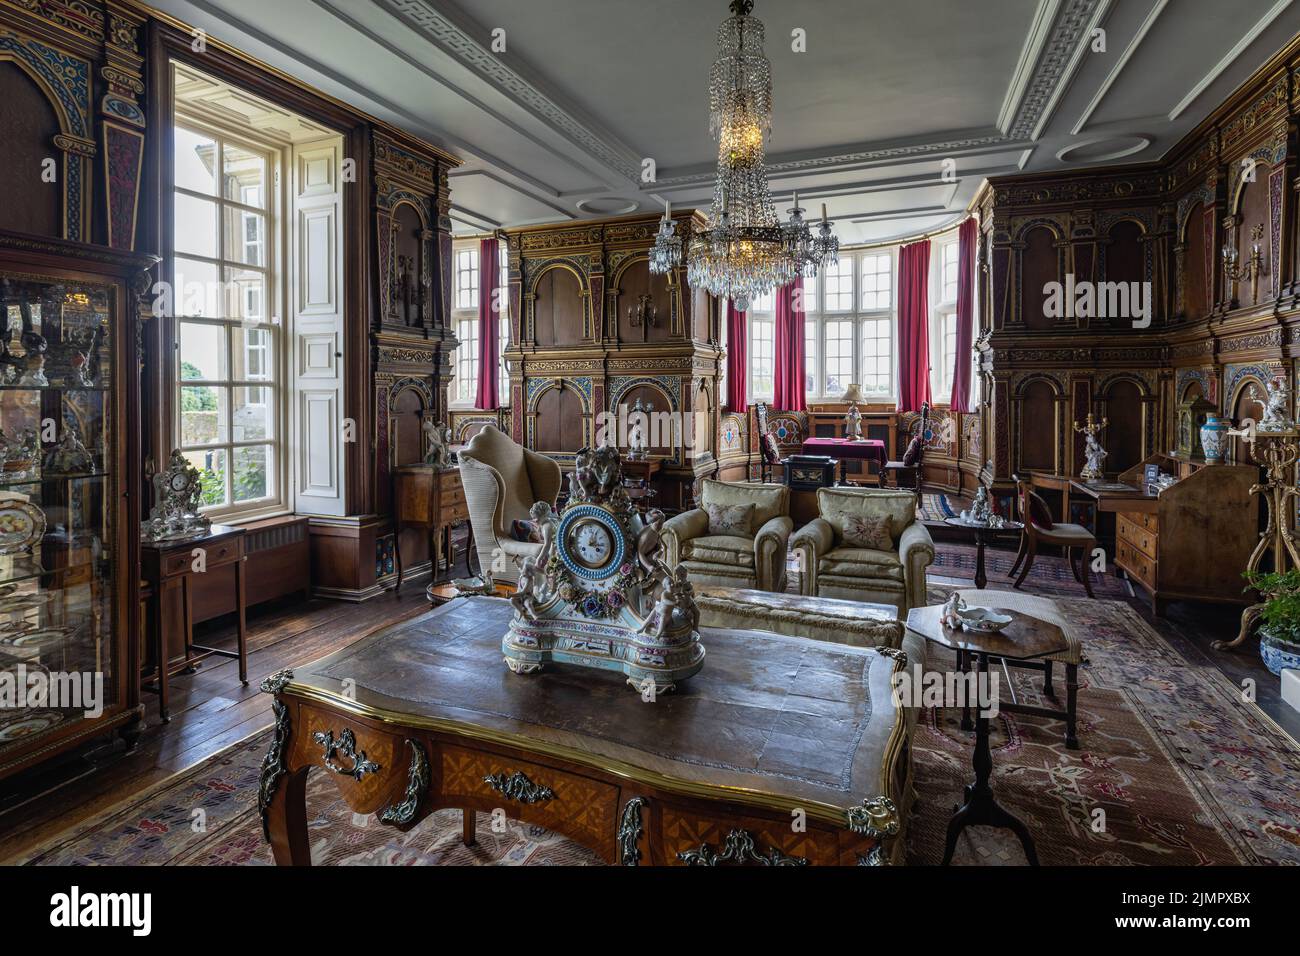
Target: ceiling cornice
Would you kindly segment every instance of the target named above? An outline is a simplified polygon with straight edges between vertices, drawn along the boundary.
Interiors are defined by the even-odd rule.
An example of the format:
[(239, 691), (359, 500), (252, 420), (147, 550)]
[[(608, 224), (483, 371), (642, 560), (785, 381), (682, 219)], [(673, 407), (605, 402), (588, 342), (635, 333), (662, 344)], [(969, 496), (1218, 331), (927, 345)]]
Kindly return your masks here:
[(1091, 31), (1110, 5), (1110, 0), (1061, 0), (1051, 28), (1044, 36), (1036, 64), (1024, 87), (1014, 114), (1014, 119), (1004, 131), (1011, 140), (1036, 140), (1051, 112), (1075, 71), (1090, 40)]
[(634, 182), (640, 175), (641, 157), (611, 134), (594, 128), (594, 124), (579, 117), (575, 108), (560, 102), (558, 97), (541, 89), (537, 82), (509, 63), (510, 57), (492, 51), (456, 20), (462, 19), (439, 8), (452, 6), (444, 2), (439, 5), (432, 0), (373, 0), (376, 4), (403, 20), (432, 43), (489, 82), (500, 92), (565, 136), (591, 156)]

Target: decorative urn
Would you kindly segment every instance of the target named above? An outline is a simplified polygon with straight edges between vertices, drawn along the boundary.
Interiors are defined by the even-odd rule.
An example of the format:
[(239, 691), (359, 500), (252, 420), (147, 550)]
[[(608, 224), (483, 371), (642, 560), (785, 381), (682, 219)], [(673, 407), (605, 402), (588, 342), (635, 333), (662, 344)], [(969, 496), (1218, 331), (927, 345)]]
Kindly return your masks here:
[(1201, 425), (1199, 430), (1202, 448), (1207, 463), (1222, 463), (1225, 457), (1230, 426), (1228, 421), (1217, 415), (1212, 414), (1207, 416), (1205, 423)]

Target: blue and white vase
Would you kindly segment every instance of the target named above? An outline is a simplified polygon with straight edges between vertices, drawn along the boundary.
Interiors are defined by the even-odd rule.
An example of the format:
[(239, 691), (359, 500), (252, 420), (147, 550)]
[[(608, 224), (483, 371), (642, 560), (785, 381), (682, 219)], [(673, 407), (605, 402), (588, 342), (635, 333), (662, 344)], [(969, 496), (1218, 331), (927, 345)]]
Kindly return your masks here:
[(1259, 628), (1260, 653), (1261, 659), (1269, 671), (1275, 675), (1280, 676), (1283, 669), (1293, 669), (1300, 670), (1300, 644), (1271, 633), (1265, 625)]
[(1200, 428), (1201, 443), (1206, 463), (1221, 463), (1224, 459), (1227, 449), (1229, 422), (1216, 415), (1209, 415), (1204, 423)]

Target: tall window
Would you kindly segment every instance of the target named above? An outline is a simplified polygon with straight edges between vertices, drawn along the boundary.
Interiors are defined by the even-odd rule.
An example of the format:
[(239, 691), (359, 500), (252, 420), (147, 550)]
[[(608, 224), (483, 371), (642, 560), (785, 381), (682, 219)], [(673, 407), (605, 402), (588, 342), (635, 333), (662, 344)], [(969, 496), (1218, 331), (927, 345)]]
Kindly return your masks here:
[(748, 387), (748, 396), (751, 401), (771, 401), (774, 393), (775, 296), (770, 293), (752, 300), (747, 317), (750, 331), (749, 352), (750, 379)]
[(937, 275), (933, 276), (932, 288), (937, 290), (937, 297), (931, 310), (931, 390), (936, 401), (946, 403), (951, 394), (955, 368), (957, 343), (957, 327), (956, 304), (958, 284), (958, 243), (955, 238), (948, 241), (936, 241), (938, 252), (938, 264)]
[[(456, 247), (454, 258), (453, 322), (459, 344), (453, 359), (453, 379), (452, 392), (455, 404), (464, 407), (473, 407), (477, 401), (481, 354), (479, 327), (480, 251), (478, 240)], [(500, 304), (498, 347), (496, 359), (501, 365), (499, 401), (509, 403), (509, 389), (504, 357), (509, 335), (509, 291), (507, 246), (503, 241), (499, 245), (499, 282), (494, 304)]]
[(456, 403), (465, 406), (471, 406), (476, 402), (479, 360), (479, 246), (475, 243), (457, 248), (454, 258), (454, 295), (453, 310), (456, 336), (459, 342), (453, 364), (455, 379), (453, 392)]
[(808, 317), (808, 313), (814, 311), (818, 296), (817, 289), (819, 278), (804, 278), (802, 285), (802, 300), (799, 307), (805, 316), (805, 394), (812, 394), (816, 393), (820, 364), (820, 349), (819, 330), (815, 321)]
[(505, 356), (511, 333), (508, 263), (508, 247), (506, 241), (502, 240), (498, 243), (499, 253), (499, 293), (497, 299), (499, 306), (498, 336), (499, 388), (498, 401), (501, 406), (508, 406), (510, 400), (508, 367)]
[(851, 383), (859, 383), (866, 396), (885, 401), (894, 394), (894, 338), (895, 315), (893, 249), (843, 250), (837, 264), (823, 271), (816, 280), (805, 280), (807, 394), (810, 399), (839, 399)]
[(285, 466), (280, 428), (281, 383), (279, 369), (282, 329), (272, 293), (278, 286), (272, 184), (278, 153), (274, 147), (235, 139), (180, 119), (174, 135), (174, 229), (171, 268), (178, 341), (177, 445), (202, 476), (202, 505), (223, 518), (269, 509), (283, 500), (282, 483)]

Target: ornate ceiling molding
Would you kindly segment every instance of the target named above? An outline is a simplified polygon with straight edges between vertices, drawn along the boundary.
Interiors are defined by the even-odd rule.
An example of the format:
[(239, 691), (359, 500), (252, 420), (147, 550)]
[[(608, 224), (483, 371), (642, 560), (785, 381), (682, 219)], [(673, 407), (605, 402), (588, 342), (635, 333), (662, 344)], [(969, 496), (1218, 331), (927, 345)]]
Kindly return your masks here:
[(501, 92), (564, 135), (594, 159), (633, 181), (639, 179), (641, 158), (630, 149), (607, 135), (596, 131), (574, 115), (572, 111), (511, 67), (502, 56), (494, 52), (437, 8), (431, 0), (376, 0), (376, 2), (407, 23), (440, 48), (492, 84)]
[[(990, 127), (988, 132), (961, 131), (924, 142), (870, 144), (841, 153), (833, 152), (787, 159), (774, 158), (768, 169), (775, 177), (839, 167), (1027, 146), (1077, 59), (1079, 47), (1089, 42), (1089, 30), (1097, 15), (1111, 0), (1063, 0), (1021, 98), (1014, 123), (1004, 134)], [(577, 117), (576, 111), (538, 87), (441, 9), (437, 0), (373, 0), (534, 115), (557, 130), (596, 161), (639, 184), (641, 157), (632, 149)], [(716, 173), (712, 165), (674, 176), (660, 176), (654, 184), (656, 192), (709, 184)]]
[[(974, 151), (1006, 147), (1024, 146), (995, 132), (987, 134), (965, 137), (957, 137), (928, 142), (871, 147), (846, 153), (806, 157), (786, 160), (776, 159), (768, 163), (769, 174), (773, 176), (795, 174), (810, 171), (824, 171), (839, 166), (868, 164), (881, 161), (922, 158), (930, 156), (953, 156)], [(654, 184), (657, 190), (671, 189), (713, 182), (715, 173), (710, 170), (658, 178)]]
[(1092, 26), (1109, 5), (1109, 0), (1064, 0), (1038, 56), (1036, 64), (1020, 98), (1014, 119), (1005, 133), (1012, 140), (1033, 139), (1045, 121), (1055, 101), (1077, 66), (1083, 47), (1089, 43)]

